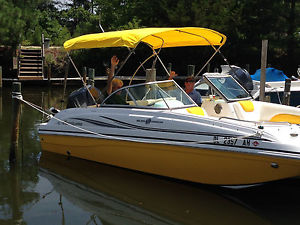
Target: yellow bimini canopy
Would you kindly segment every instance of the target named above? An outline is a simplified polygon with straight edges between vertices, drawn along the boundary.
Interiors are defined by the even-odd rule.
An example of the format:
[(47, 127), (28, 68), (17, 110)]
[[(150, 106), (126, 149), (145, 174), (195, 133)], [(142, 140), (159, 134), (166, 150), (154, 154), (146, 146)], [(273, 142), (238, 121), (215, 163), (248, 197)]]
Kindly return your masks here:
[(197, 46), (205, 46), (209, 45), (216, 46), (221, 46), (225, 44), (226, 40), (226, 36), (216, 31), (209, 29), (204, 28), (188, 27), (182, 28), (146, 28), (127, 30), (107, 32), (103, 33), (91, 34), (80, 36), (69, 40), (64, 43), (64, 48), (68, 51), (78, 49), (100, 48), (111, 47), (124, 47), (135, 48), (140, 42), (144, 42), (150, 46), (154, 49), (170, 47)]

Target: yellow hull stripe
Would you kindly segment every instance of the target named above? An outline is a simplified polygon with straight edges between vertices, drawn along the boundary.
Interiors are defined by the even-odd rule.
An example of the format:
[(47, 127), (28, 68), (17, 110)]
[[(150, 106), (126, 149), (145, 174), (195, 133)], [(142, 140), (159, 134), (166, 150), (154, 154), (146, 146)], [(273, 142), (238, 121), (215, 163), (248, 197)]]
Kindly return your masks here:
[[(250, 154), (196, 148), (180, 146), (122, 141), (80, 137), (51, 135), (40, 135), (41, 143), (43, 150), (65, 155), (68, 153), (72, 156), (84, 159), (144, 172), (154, 174), (185, 180), (202, 183), (212, 184), (233, 185), (259, 183), (291, 177), (300, 176), (300, 160)], [(279, 168), (272, 168), (271, 163), (279, 164)]]

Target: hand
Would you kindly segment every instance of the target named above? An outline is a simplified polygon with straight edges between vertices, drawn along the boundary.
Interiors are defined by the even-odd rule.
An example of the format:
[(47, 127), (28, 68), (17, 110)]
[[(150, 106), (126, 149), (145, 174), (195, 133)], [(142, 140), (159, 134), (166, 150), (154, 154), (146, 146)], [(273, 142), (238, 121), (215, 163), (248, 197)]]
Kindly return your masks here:
[(177, 75), (175, 71), (171, 71), (170, 74), (169, 79), (173, 79), (174, 77), (178, 76), (178, 73)]
[(115, 56), (112, 56), (111, 61), (111, 66), (115, 66), (114, 67), (118, 65), (119, 61), (120, 60), (116, 57), (118, 56), (113, 55)]

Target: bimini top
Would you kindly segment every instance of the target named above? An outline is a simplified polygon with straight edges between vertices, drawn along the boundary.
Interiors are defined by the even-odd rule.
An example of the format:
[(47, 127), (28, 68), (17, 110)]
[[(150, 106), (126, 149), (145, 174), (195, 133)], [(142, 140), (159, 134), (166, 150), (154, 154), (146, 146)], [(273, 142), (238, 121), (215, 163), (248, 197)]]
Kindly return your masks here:
[(188, 27), (182, 28), (146, 28), (127, 30), (107, 32), (103, 33), (91, 34), (80, 36), (69, 40), (64, 43), (64, 48), (68, 51), (76, 49), (93, 48), (118, 47), (124, 47), (135, 48), (141, 41), (151, 46), (153, 49), (171, 47), (194, 46), (208, 46), (206, 45), (219, 46), (225, 44), (226, 40), (226, 36), (216, 31), (209, 29), (204, 28)]

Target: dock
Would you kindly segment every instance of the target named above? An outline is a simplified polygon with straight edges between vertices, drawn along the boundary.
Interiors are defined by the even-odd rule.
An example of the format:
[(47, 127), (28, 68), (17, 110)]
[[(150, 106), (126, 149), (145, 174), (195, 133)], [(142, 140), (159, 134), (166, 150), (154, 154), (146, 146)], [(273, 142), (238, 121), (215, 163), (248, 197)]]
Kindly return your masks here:
[[(6, 85), (11, 86), (13, 82), (19, 82), (23, 85), (49, 85), (47, 86), (56, 85), (63, 85), (67, 82), (68, 85), (82, 85), (82, 79), (88, 81), (88, 76), (89, 70), (93, 70), (94, 75), (96, 71), (92, 68), (88, 68), (84, 67), (82, 77), (81, 79), (80, 77), (73, 74), (71, 75), (69, 71), (69, 62), (64, 65), (65, 74), (55, 75), (48, 63), (53, 61), (61, 52), (61, 47), (46, 47), (44, 40), (42, 46), (21, 46), (17, 49), (15, 58), (13, 56), (13, 67), (12, 74), (2, 74), (2, 66), (0, 69), (0, 88)], [(102, 85), (107, 81), (107, 75), (100, 74), (94, 76), (94, 81)], [(138, 75), (133, 78), (133, 83), (145, 82), (147, 80), (146, 77), (147, 71), (145, 71), (145, 75)], [(122, 80), (127, 85), (132, 78), (132, 76), (124, 75), (121, 74), (116, 77)], [(185, 80), (187, 76), (177, 76), (174, 80), (180, 83)], [(188, 65), (188, 74), (194, 74), (194, 65)], [(154, 80), (164, 80), (168, 79), (167, 75), (161, 76), (155, 76)], [(171, 62), (168, 65), (168, 70), (171, 71)], [(8, 72), (6, 69), (6, 73)]]
[[(11, 86), (13, 82), (21, 82), (23, 86), (24, 85), (41, 85), (45, 86), (50, 85), (64, 85), (65, 79), (66, 78), (51, 78), (50, 80), (46, 78), (32, 79), (5, 78), (2, 78), (3, 86)], [(70, 85), (82, 85), (82, 83), (81, 78), (77, 77), (71, 77), (67, 78), (67, 84)], [(95, 76), (94, 80), (95, 80), (96, 83), (102, 84), (106, 82), (107, 80), (107, 76)], [(133, 78), (134, 83), (145, 82), (146, 80), (146, 76), (137, 76)], [(116, 77), (122, 80), (126, 83), (129, 82), (132, 77), (130, 76), (118, 76)], [(174, 79), (179, 83), (180, 83), (186, 79), (186, 76), (179, 76)], [(168, 78), (165, 76), (157, 76), (157, 80), (164, 80)]]

